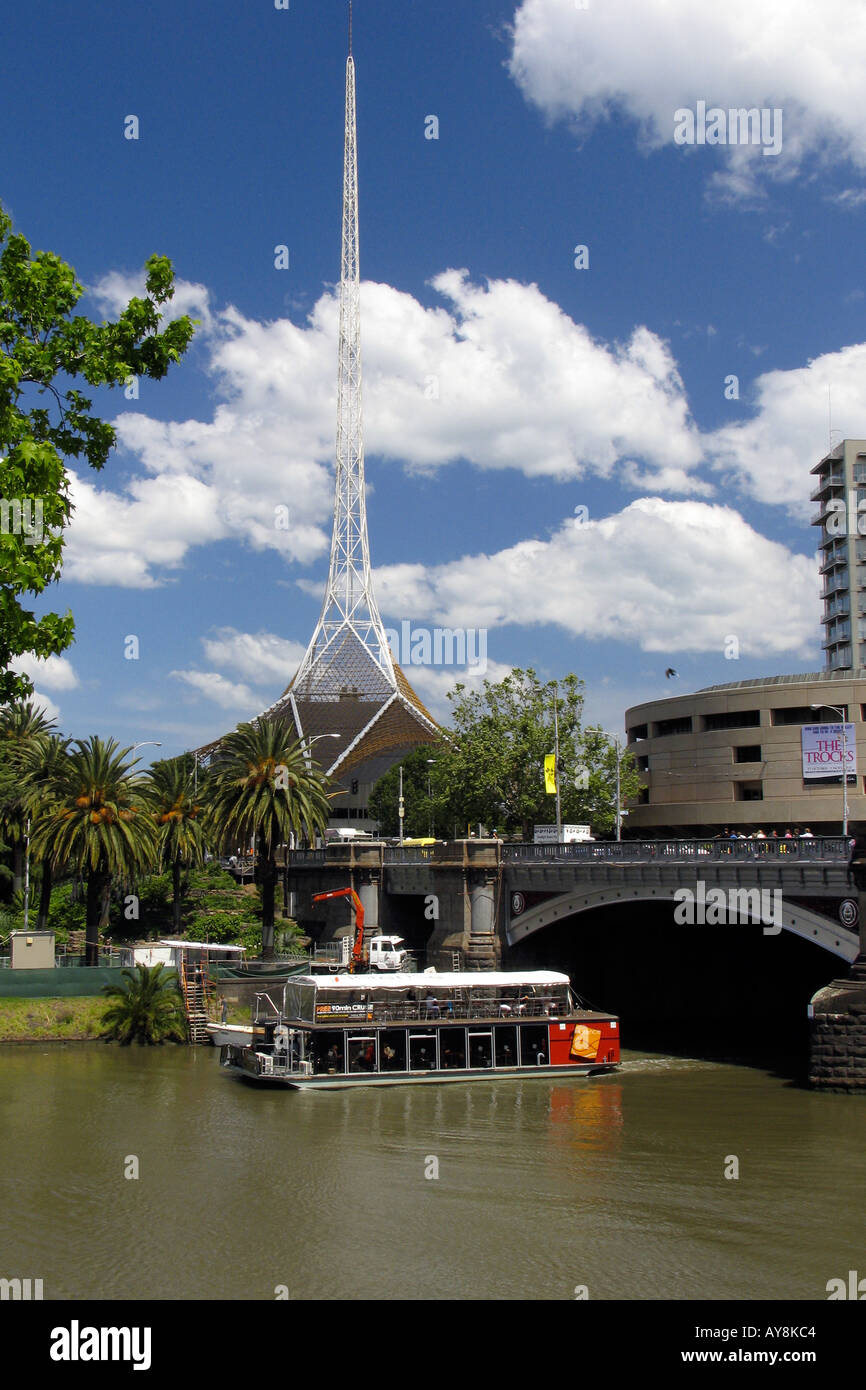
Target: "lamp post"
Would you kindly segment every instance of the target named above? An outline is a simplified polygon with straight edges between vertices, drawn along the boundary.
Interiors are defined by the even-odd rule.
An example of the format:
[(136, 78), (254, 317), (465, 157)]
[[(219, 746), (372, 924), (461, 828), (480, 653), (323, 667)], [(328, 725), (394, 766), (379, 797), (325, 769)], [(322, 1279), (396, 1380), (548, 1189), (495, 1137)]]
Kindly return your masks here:
[(428, 771), (428, 794), (429, 816), (429, 834), (432, 839), (434, 834), (432, 799), (432, 783), (431, 779), (432, 775), (430, 769), (435, 763), (435, 759), (427, 759)]
[(403, 844), (404, 834), (404, 809), (403, 786), (403, 768), (401, 763), (399, 770), (399, 791), (398, 808), (399, 830), (399, 840), (401, 845)]
[(562, 843), (561, 800), (560, 791), (559, 758), (558, 713), (558, 682), (553, 681), (552, 685), (554, 698), (553, 702), (554, 716), (555, 745), (554, 754), (554, 774), (556, 809), (556, 844)]
[(811, 705), (812, 710), (830, 709), (840, 717), (842, 731), (842, 777), (843, 799), (843, 824), (842, 829), (843, 839), (848, 837), (848, 797), (847, 793), (848, 783), (847, 758), (847, 711), (834, 706), (822, 703)]
[(157, 741), (149, 740), (135, 743), (133, 746), (132, 751), (133, 757), (137, 749), (143, 746), (161, 746), (161, 742)]

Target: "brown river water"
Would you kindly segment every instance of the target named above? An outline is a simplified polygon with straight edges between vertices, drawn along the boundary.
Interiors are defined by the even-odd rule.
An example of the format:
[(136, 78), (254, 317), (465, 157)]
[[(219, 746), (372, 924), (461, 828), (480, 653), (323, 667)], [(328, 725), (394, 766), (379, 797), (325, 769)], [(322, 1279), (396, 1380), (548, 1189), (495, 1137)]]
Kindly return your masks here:
[(36, 1045), (0, 1046), (0, 1159), (3, 1177), (0, 1277), (42, 1278), (45, 1299), (273, 1299), (280, 1286), (290, 1299), (572, 1299), (581, 1285), (592, 1299), (827, 1299), (826, 1281), (866, 1267), (863, 1196), (866, 1185), (866, 1108), (859, 1097), (810, 1093), (768, 1069), (626, 1051), (620, 1072), (590, 1080), (525, 1079), (318, 1094), (258, 1089), (220, 1071), (215, 1049)]

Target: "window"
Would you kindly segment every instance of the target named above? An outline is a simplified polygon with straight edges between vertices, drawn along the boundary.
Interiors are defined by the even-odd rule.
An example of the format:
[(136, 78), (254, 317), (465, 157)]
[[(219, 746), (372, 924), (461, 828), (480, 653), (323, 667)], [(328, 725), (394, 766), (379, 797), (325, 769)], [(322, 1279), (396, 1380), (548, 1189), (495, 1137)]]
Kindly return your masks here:
[(760, 710), (748, 710), (744, 711), (728, 711), (709, 714), (704, 717), (704, 728), (705, 732), (760, 726)]
[(648, 738), (648, 727), (646, 723), (641, 725), (635, 726), (627, 731), (628, 742), (634, 742)]
[[(824, 707), (814, 710), (809, 706), (779, 708), (771, 710), (771, 721), (774, 726), (791, 725), (800, 725), (838, 722), (838, 716)], [(847, 719), (847, 706), (838, 705), (840, 709), (845, 709)]]
[(742, 801), (759, 801), (763, 800), (763, 788), (761, 782), (743, 782), (736, 783), (734, 788), (735, 800)]
[(734, 749), (734, 762), (739, 763), (761, 762), (761, 745), (742, 745)]
[(654, 727), (654, 736), (661, 737), (692, 733), (692, 719), (690, 715), (681, 717), (658, 721)]

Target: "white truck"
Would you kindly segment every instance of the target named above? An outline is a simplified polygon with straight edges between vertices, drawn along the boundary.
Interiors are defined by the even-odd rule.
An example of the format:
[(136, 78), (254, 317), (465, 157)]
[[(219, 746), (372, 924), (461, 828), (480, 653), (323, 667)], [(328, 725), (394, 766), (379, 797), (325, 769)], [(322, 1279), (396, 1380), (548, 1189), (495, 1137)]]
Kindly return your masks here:
[(593, 841), (595, 837), (591, 834), (591, 826), (587, 824), (562, 824), (561, 829), (561, 834), (557, 835), (557, 825), (536, 825), (534, 827), (534, 844), (585, 842)]
[[(371, 971), (400, 971), (405, 969), (408, 953), (403, 947), (403, 938), (395, 935), (378, 934), (365, 940), (362, 957), (365, 967)], [(342, 941), (343, 966), (348, 965), (351, 956), (352, 944), (350, 936), (343, 936)]]

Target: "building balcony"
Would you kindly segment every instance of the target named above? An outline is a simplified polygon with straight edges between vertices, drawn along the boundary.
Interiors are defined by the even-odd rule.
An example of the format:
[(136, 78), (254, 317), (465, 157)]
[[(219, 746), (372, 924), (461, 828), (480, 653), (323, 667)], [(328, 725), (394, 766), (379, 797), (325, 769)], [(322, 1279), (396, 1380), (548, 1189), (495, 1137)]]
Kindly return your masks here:
[(824, 476), (814, 490), (810, 496), (810, 501), (817, 501), (825, 493), (833, 488), (843, 489), (845, 484), (844, 475), (840, 472), (834, 472)]

